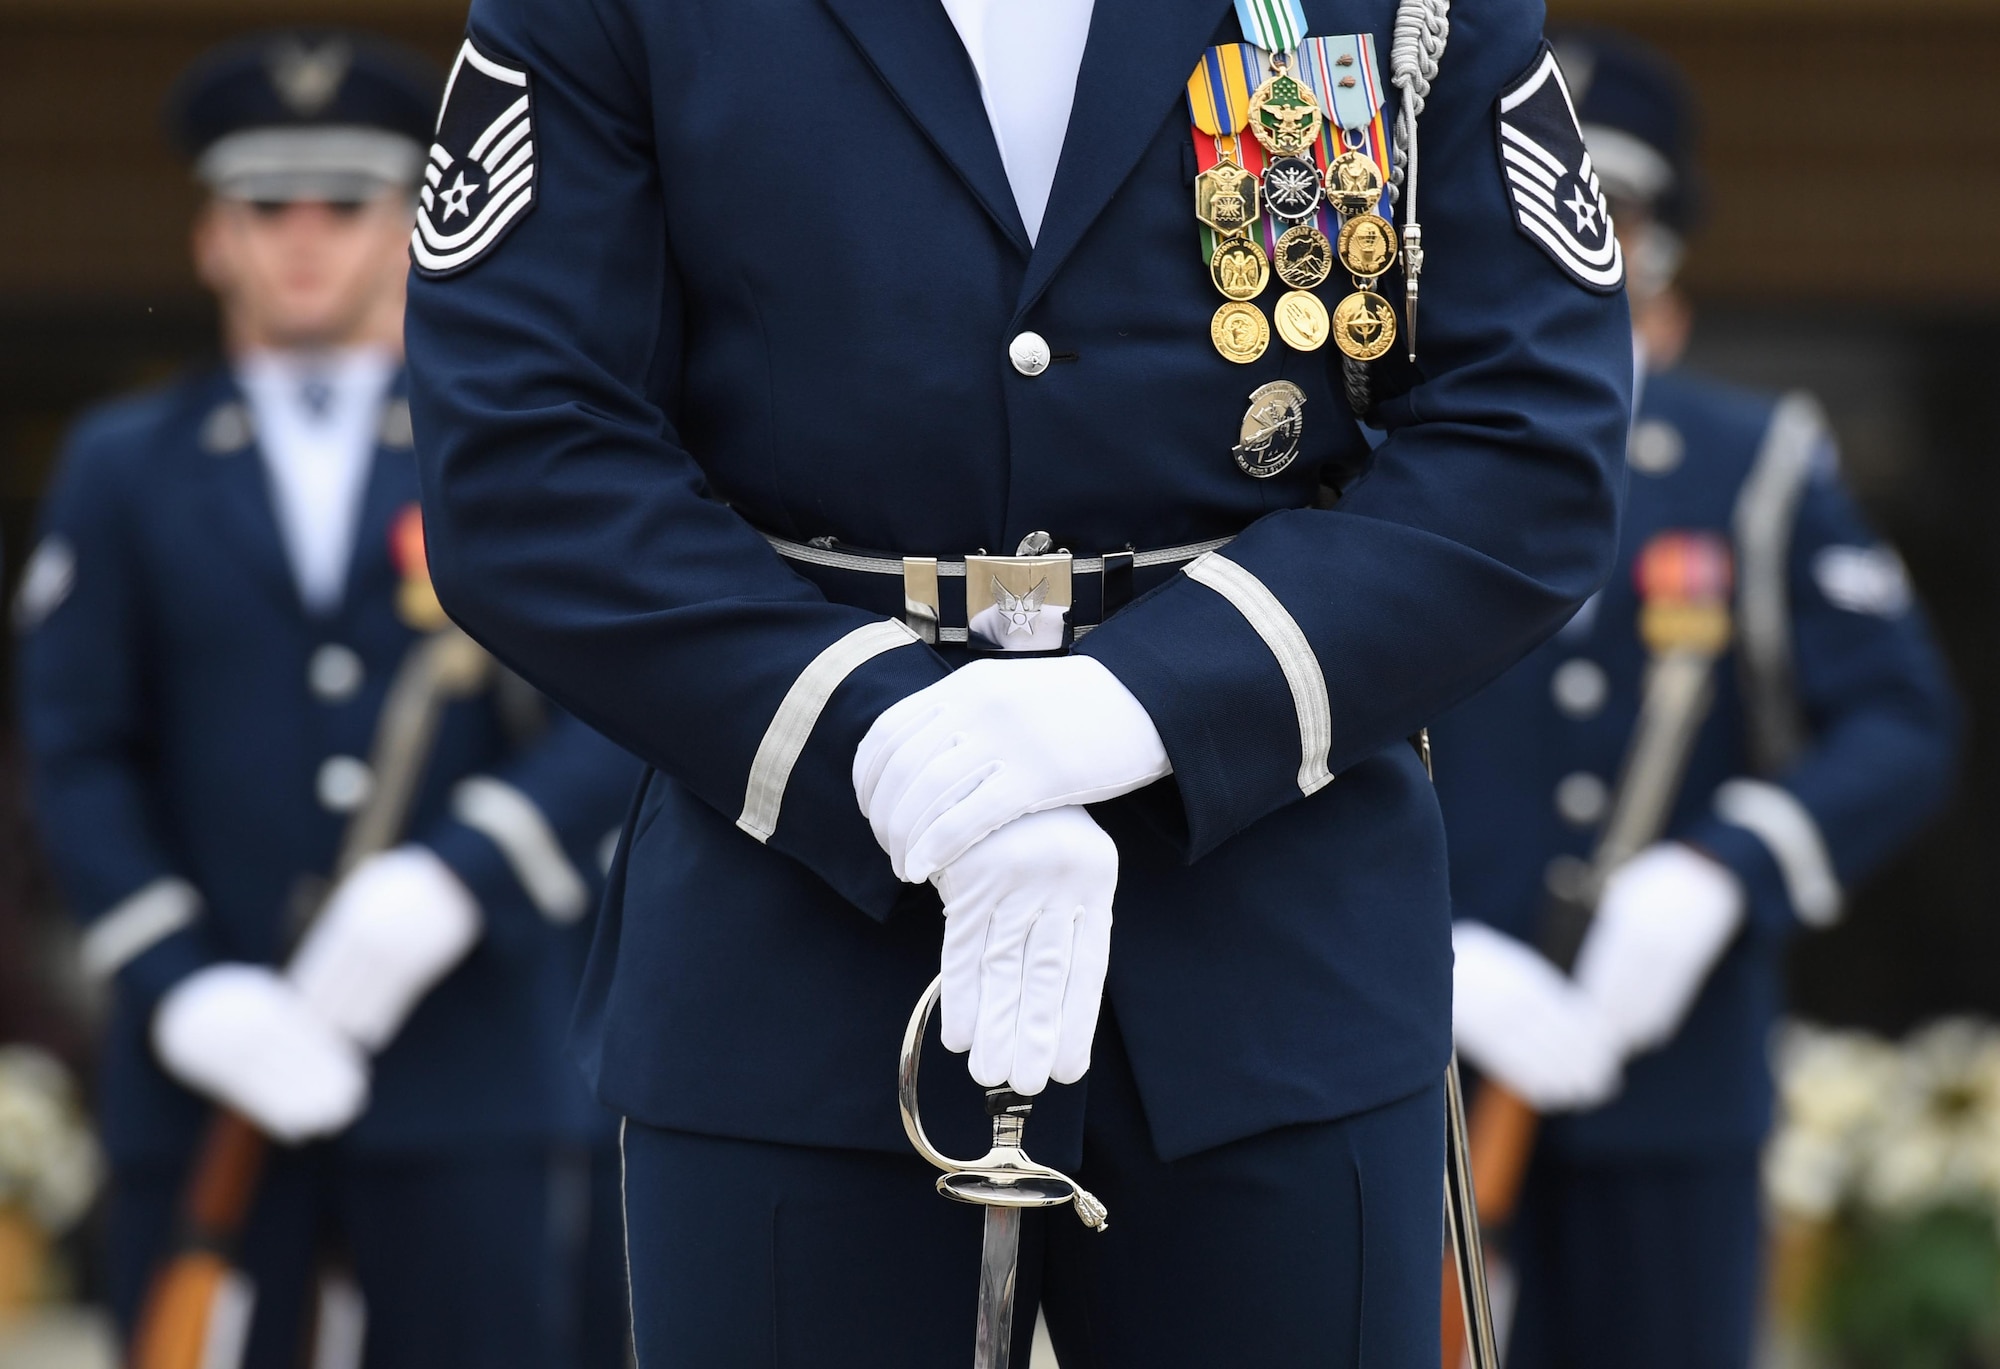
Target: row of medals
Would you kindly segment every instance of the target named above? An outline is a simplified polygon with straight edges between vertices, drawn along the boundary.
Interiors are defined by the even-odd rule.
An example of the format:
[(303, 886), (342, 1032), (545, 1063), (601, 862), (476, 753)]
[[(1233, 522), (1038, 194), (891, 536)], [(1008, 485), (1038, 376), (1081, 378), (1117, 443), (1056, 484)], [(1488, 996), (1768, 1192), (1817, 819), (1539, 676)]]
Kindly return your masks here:
[[(1398, 331), (1392, 306), (1374, 287), (1395, 262), (1400, 248), (1394, 227), (1376, 213), (1384, 183), (1376, 161), (1364, 151), (1347, 149), (1331, 161), (1322, 176), (1311, 155), (1325, 119), (1311, 90), (1287, 74), (1279, 58), (1276, 73), (1251, 96), (1249, 127), (1269, 156), (1261, 182), (1227, 150), (1196, 181), (1196, 217), (1218, 236), (1209, 274), (1226, 300), (1211, 322), (1211, 338), (1222, 357), (1245, 365), (1258, 359), (1269, 346), (1270, 325), (1253, 300), (1267, 288), (1273, 272), (1287, 289), (1273, 309), (1279, 336), (1296, 351), (1317, 351), (1330, 337), (1346, 356), (1361, 363), (1376, 360), (1392, 348)], [(1314, 291), (1330, 277), (1336, 259), (1352, 280), (1353, 290), (1329, 313)], [(1265, 209), (1287, 226), (1275, 241), (1275, 263), (1258, 239), (1257, 224)], [(1314, 220), (1323, 201), (1332, 205), (1343, 221), (1336, 241), (1330, 242)]]

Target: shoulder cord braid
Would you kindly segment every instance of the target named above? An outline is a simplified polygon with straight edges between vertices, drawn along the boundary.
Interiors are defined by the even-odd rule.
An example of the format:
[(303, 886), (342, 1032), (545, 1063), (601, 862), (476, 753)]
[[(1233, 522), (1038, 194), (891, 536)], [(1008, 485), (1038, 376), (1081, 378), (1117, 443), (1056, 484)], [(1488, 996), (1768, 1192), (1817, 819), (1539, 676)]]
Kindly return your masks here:
[[(1391, 81), (1401, 94), (1393, 136), (1394, 158), (1389, 192), (1392, 204), (1402, 206), (1403, 257), (1406, 283), (1405, 330), (1408, 357), (1413, 364), (1416, 358), (1416, 314), (1423, 261), (1422, 229), (1417, 215), (1418, 153), (1418, 125), (1448, 40), (1450, 0), (1399, 0), (1391, 48)], [(1373, 401), (1367, 367), (1350, 359), (1344, 365), (1345, 386), (1351, 407), (1358, 417), (1372, 411)]]

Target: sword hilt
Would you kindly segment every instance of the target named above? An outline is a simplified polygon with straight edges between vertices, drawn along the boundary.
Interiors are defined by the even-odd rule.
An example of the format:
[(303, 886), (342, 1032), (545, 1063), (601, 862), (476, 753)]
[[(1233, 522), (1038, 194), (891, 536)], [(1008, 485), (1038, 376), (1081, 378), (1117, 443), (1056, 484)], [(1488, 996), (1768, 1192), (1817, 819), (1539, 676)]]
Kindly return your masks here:
[(993, 1124), (993, 1144), (987, 1155), (976, 1161), (955, 1160), (939, 1152), (925, 1134), (920, 1117), (918, 1077), (923, 1041), (941, 989), (941, 977), (934, 979), (917, 1004), (906, 1027), (898, 1073), (898, 1103), (906, 1134), (919, 1155), (944, 1173), (937, 1183), (938, 1192), (957, 1201), (990, 1207), (1039, 1208), (1074, 1204), (1079, 1220), (1099, 1232), (1108, 1227), (1108, 1209), (1068, 1175), (1032, 1160), (1020, 1146), (1034, 1100), (1003, 1087), (986, 1090), (986, 1109)]

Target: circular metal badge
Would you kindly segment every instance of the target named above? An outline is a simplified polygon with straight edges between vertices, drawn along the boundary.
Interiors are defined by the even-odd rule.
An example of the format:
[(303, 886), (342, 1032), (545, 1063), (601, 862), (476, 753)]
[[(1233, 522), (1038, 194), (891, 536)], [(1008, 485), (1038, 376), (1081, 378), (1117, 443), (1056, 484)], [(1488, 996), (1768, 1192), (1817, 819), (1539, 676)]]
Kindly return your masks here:
[(1399, 249), (1394, 227), (1372, 212), (1351, 217), (1342, 227), (1337, 244), (1338, 254), (1344, 268), (1357, 279), (1371, 281), (1380, 277), (1394, 264)]
[(1323, 283), (1329, 276), (1333, 261), (1333, 247), (1317, 226), (1308, 223), (1297, 225), (1287, 230), (1277, 241), (1274, 269), (1282, 283), (1291, 289), (1311, 290)]
[(1273, 158), (1308, 156), (1325, 122), (1318, 100), (1308, 88), (1295, 78), (1281, 71), (1263, 84), (1251, 95), (1249, 103), (1249, 126), (1258, 141)]
[(1326, 308), (1316, 295), (1306, 291), (1295, 290), (1287, 293), (1278, 300), (1273, 312), (1278, 333), (1288, 346), (1303, 352), (1316, 351), (1326, 343), (1330, 330), (1330, 321)]
[(1231, 451), (1241, 471), (1254, 478), (1265, 479), (1279, 474), (1294, 462), (1300, 451), (1305, 393), (1297, 384), (1281, 380), (1265, 384), (1253, 391), (1240, 427), (1240, 441)]
[(1347, 150), (1328, 166), (1325, 179), (1328, 198), (1343, 215), (1374, 212), (1380, 201), (1384, 186), (1383, 176), (1373, 157), (1361, 152)]
[(1249, 238), (1231, 237), (1219, 242), (1210, 263), (1211, 277), (1218, 290), (1230, 301), (1251, 300), (1264, 290), (1270, 278), (1270, 262), (1261, 245)]
[(1309, 218), (1321, 203), (1323, 188), (1319, 172), (1310, 160), (1299, 155), (1274, 159), (1265, 170), (1262, 183), (1265, 203), (1274, 214), (1283, 219), (1294, 221)]
[(1393, 309), (1387, 300), (1372, 291), (1362, 290), (1350, 294), (1335, 307), (1332, 320), (1335, 342), (1345, 355), (1357, 361), (1368, 362), (1381, 358), (1393, 347), (1398, 332)]
[(1218, 309), (1211, 322), (1211, 338), (1217, 350), (1226, 359), (1237, 364), (1249, 364), (1262, 356), (1269, 344), (1269, 326), (1265, 317), (1254, 305), (1240, 301), (1226, 303)]

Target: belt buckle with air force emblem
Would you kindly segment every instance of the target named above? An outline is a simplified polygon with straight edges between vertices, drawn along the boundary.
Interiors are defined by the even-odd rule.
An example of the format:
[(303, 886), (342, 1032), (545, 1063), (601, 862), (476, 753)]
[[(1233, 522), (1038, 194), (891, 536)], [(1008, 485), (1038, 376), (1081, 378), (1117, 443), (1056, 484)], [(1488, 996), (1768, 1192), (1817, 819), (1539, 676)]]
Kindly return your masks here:
[(1074, 603), (1072, 554), (1065, 550), (1053, 550), (1050, 535), (1038, 531), (1023, 539), (1015, 556), (972, 555), (965, 558), (968, 644), (976, 652), (1015, 654), (1051, 654), (1066, 651), (1074, 638), (1070, 618)]
[(1290, 381), (1278, 380), (1258, 387), (1250, 396), (1250, 405), (1242, 420), (1239, 442), (1231, 451), (1240, 469), (1253, 478), (1264, 479), (1275, 476), (1290, 466), (1300, 453), (1303, 427), (1303, 408), (1307, 398), (1301, 388)]

